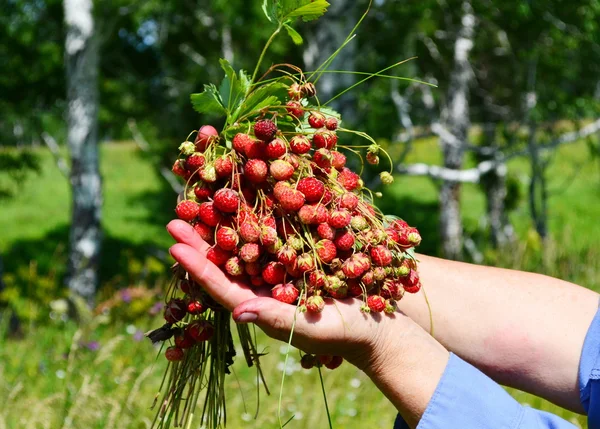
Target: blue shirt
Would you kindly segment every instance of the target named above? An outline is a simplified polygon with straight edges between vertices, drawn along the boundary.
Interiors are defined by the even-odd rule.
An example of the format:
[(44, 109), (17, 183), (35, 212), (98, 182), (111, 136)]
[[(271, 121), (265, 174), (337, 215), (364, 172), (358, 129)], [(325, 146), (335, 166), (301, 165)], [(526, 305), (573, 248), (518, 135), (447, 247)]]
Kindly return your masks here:
[[(552, 414), (521, 405), (506, 392), (503, 388), (481, 372), (452, 353), (447, 366), (431, 399), (416, 429), (439, 429), (443, 428), (484, 429), (574, 429), (574, 425)], [(588, 429), (600, 429), (600, 309), (596, 315), (587, 334), (582, 351), (579, 370), (579, 382), (581, 402), (588, 416)], [(398, 416), (394, 429), (408, 429), (406, 423)]]

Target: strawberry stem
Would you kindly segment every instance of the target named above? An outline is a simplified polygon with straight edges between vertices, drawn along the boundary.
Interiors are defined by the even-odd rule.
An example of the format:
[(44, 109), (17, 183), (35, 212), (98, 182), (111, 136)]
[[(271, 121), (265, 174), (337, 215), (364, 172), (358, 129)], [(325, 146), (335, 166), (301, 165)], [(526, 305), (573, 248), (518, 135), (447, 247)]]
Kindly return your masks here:
[(281, 24), (279, 24), (278, 28), (275, 30), (268, 40), (263, 49), (260, 56), (252, 76), (251, 81), (252, 82), (254, 83), (257, 74), (264, 57), (265, 54), (268, 48), (273, 41), (275, 37), (281, 30), (283, 28)]
[(318, 370), (320, 381), (321, 386), (326, 410), (329, 426), (330, 429), (333, 429), (328, 403), (325, 389), (324, 382), (322, 374), (321, 367), (318, 367)]

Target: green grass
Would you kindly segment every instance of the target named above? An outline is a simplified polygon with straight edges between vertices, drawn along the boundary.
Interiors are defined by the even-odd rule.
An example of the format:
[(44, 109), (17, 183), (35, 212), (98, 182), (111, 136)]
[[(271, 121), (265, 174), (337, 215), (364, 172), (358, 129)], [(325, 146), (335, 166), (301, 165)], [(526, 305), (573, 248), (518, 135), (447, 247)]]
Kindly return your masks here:
[[(155, 327), (159, 322), (144, 318), (134, 321), (135, 327), (98, 317), (78, 331), (73, 323), (45, 319), (29, 326), (29, 335), (22, 339), (6, 339), (0, 334), (0, 415), (0, 428), (145, 428), (154, 414), (148, 409), (160, 384), (164, 361), (156, 358), (157, 352), (147, 341), (136, 341), (131, 333)], [(590, 160), (584, 142), (559, 149), (548, 170), (550, 188), (553, 192), (549, 202), (550, 230), (554, 239), (545, 244), (545, 256), (540, 252), (542, 245), (531, 229), (526, 198), (521, 199), (510, 216), (521, 238), (519, 247), (508, 255), (489, 251), (479, 224), (485, 209), (484, 198), (478, 186), (465, 185), (461, 194), (466, 232), (483, 248), (490, 262), (521, 269), (543, 272), (570, 280), (596, 290), (600, 290), (600, 269), (597, 264), (600, 233), (595, 221), (600, 214), (600, 172), (598, 161)], [(148, 260), (148, 254), (166, 250), (172, 242), (163, 226), (172, 216), (175, 199), (161, 178), (132, 144), (128, 143), (102, 144), (102, 172), (104, 180), (103, 223), (106, 235), (102, 274), (107, 296), (113, 288), (148, 282), (147, 268), (156, 273), (155, 280), (168, 270), (168, 261)], [(48, 281), (58, 284), (64, 269), (70, 211), (70, 197), (67, 183), (46, 151), (42, 151), (42, 173), (20, 184), (15, 199), (0, 201), (0, 248), (8, 275), (17, 288), (23, 288), (21, 277), (30, 276), (32, 288), (42, 283), (30, 274), (33, 266), (43, 281), (51, 271), (57, 275)], [(374, 427), (391, 427), (395, 414), (393, 408), (363, 374), (346, 364), (336, 371), (325, 373), (325, 382), (335, 428)], [(270, 352), (264, 362), (272, 397), (262, 396), (258, 420), (253, 420), (256, 404), (255, 374), (239, 360), (234, 367), (236, 375), (228, 378), (228, 427), (276, 427), (277, 399), (283, 359), (279, 343), (260, 336), (260, 341)], [(401, 177), (385, 191), (380, 203), (384, 211), (402, 216), (419, 227), (424, 237), (424, 249), (435, 253), (438, 237), (437, 184), (426, 178)], [(286, 379), (283, 408), (285, 420), (295, 414), (289, 428), (328, 428), (317, 372), (297, 370)], [(585, 427), (584, 419), (527, 394), (510, 391), (520, 401), (556, 414)], [(436, 140), (424, 140), (416, 144), (408, 162), (441, 162)], [(517, 178), (524, 196), (529, 168), (526, 162), (518, 159), (511, 162), (509, 171)], [(91, 341), (99, 341), (100, 349), (94, 352), (81, 345)], [(292, 367), (297, 369), (297, 355), (292, 354)]]

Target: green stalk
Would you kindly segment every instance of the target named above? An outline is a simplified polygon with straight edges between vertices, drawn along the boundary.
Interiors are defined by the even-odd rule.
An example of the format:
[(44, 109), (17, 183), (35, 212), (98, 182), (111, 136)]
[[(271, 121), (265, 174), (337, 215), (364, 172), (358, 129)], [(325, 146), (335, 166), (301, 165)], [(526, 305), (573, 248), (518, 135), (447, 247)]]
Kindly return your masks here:
[(280, 23), (278, 27), (273, 33), (268, 40), (262, 51), (257, 64), (253, 73), (251, 80), (252, 83), (254, 83), (257, 74), (264, 57), (265, 53), (277, 34), (280, 32), (283, 27)]
[(326, 411), (328, 419), (329, 427), (331, 429), (333, 429), (330, 413), (327, 400), (322, 374), (321, 367), (318, 367), (318, 370), (323, 396), (325, 404)]

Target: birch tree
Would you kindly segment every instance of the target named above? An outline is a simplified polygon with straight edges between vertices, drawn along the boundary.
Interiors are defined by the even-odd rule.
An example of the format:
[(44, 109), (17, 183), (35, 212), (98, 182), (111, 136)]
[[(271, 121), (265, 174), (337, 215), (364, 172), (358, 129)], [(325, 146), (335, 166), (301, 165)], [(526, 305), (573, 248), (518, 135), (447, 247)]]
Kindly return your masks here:
[(100, 256), (102, 237), (101, 224), (102, 182), (99, 170), (98, 124), (98, 64), (99, 58), (98, 45), (94, 27), (93, 8), (93, 0), (63, 0), (66, 31), (65, 56), (66, 63), (68, 143), (71, 159), (70, 181), (72, 192), (72, 211), (70, 232), (67, 285), (71, 293), (81, 297), (90, 305), (93, 301), (98, 285)]

